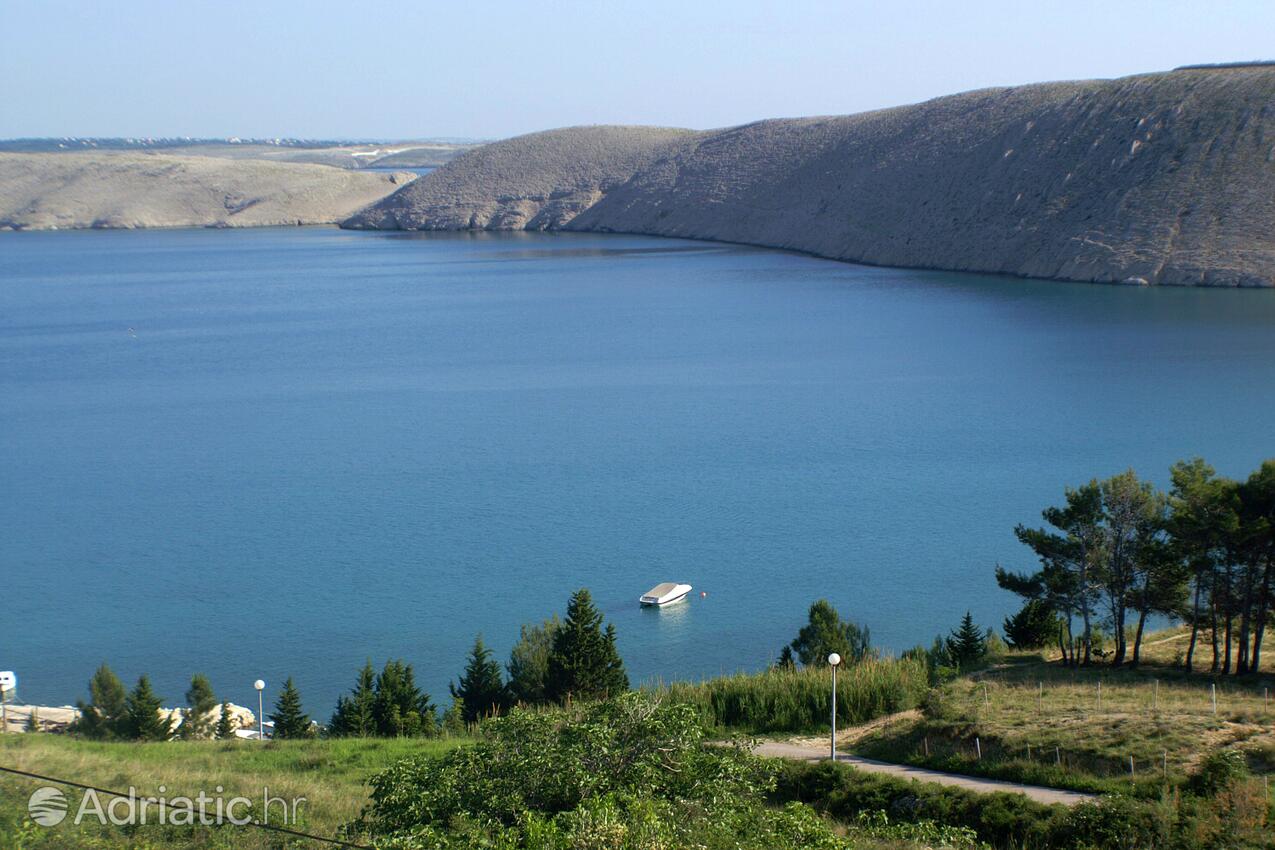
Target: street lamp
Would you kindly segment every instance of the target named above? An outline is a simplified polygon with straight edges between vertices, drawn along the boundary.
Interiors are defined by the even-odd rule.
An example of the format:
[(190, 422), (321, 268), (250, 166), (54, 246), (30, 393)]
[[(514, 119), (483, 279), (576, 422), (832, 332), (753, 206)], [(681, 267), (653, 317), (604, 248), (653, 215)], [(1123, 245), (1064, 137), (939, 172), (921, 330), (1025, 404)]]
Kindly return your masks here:
[(254, 682), (254, 687), (258, 693), (259, 709), (258, 713), (259, 735), (259, 740), (264, 742), (264, 727), (263, 723), (264, 719), (263, 708), (263, 691), (265, 687), (265, 682), (259, 679)]
[(830, 759), (835, 762), (836, 758), (836, 750), (835, 746), (836, 736), (836, 684), (837, 668), (841, 662), (841, 657), (838, 653), (834, 652), (828, 656), (828, 662), (832, 670), (831, 728), (830, 753)]

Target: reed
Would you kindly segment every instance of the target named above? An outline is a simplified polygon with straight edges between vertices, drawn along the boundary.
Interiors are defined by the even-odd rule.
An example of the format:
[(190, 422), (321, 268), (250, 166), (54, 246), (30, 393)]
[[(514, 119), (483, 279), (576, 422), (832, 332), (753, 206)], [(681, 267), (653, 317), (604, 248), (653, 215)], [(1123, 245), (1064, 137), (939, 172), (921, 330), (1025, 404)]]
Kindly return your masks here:
[[(821, 731), (827, 728), (830, 722), (831, 676), (827, 667), (794, 669), (777, 667), (761, 673), (728, 675), (695, 683), (679, 682), (653, 688), (673, 700), (696, 706), (706, 724), (719, 729), (734, 729), (756, 733)], [(925, 662), (912, 659), (872, 659), (839, 669), (837, 687), (838, 721), (849, 725), (918, 706), (929, 687)]]

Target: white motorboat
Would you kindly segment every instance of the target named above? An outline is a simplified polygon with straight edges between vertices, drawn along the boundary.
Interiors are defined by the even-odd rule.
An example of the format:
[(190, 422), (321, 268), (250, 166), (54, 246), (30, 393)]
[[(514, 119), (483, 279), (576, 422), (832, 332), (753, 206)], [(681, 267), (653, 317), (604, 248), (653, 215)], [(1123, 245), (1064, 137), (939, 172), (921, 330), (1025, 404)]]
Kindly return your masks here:
[(645, 606), (661, 606), (671, 604), (683, 600), (692, 591), (692, 585), (666, 582), (657, 585), (641, 596), (638, 602)]

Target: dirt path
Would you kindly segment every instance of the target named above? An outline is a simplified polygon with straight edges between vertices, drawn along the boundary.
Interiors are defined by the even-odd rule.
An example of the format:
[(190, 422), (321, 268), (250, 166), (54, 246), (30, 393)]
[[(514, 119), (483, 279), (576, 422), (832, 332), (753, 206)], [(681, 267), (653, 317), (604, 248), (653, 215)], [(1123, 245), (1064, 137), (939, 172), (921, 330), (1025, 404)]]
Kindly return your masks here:
[[(924, 768), (895, 764), (839, 753), (836, 760), (867, 772), (885, 774), (894, 777), (957, 787), (982, 793), (1003, 792), (1022, 794), (1040, 803), (1071, 805), (1098, 799), (1097, 795), (1067, 790), (1027, 785), (1005, 781), (947, 773)], [(816, 744), (812, 739), (792, 742), (763, 742), (754, 751), (761, 756), (809, 761), (828, 759), (828, 741)]]

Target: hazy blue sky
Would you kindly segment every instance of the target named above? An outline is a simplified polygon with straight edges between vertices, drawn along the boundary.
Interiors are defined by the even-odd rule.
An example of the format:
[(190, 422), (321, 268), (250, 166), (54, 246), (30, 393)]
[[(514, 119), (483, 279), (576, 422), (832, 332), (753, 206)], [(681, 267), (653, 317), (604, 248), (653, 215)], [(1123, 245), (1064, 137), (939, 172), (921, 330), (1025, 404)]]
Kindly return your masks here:
[(1275, 2), (1105, 0), (1065, 2), (785, 2), (546, 2), (254, 2), (0, 0), (0, 137), (78, 135), (121, 136), (147, 135), (352, 137), (503, 136), (556, 126), (586, 123), (640, 123), (712, 128), (767, 117), (855, 112), (980, 87), (1057, 79), (1117, 76), (1189, 63), (1264, 58), (1275, 52)]

